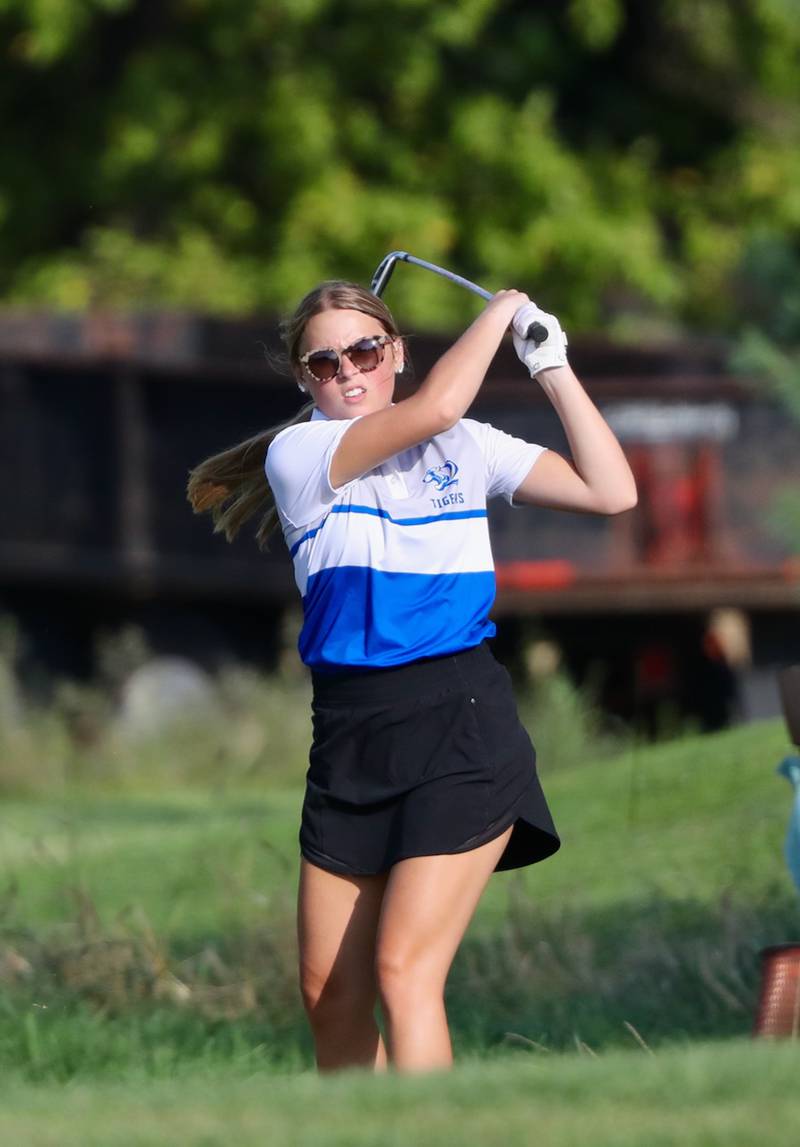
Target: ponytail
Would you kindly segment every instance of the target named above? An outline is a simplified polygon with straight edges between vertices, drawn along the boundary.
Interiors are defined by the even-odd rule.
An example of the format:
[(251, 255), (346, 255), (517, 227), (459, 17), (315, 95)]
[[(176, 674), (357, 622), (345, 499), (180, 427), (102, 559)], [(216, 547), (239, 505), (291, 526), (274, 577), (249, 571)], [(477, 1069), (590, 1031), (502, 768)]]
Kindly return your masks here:
[(243, 524), (255, 515), (262, 514), (255, 536), (259, 549), (267, 550), (267, 539), (278, 523), (274, 497), (267, 481), (264, 466), (267, 448), (280, 431), (309, 420), (315, 404), (307, 403), (288, 421), (265, 430), (242, 442), (206, 459), (190, 471), (186, 493), (195, 513), (211, 512), (214, 533), (224, 532), (227, 542), (233, 541)]

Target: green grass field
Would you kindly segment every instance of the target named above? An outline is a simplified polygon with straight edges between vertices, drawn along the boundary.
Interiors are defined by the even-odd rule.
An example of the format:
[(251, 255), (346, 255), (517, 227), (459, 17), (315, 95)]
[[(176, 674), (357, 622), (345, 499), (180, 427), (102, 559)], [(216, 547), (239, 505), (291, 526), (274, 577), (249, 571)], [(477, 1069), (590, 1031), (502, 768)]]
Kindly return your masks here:
[(758, 952), (766, 944), (800, 938), (800, 905), (781, 856), (791, 794), (774, 769), (789, 747), (781, 722), (767, 722), (714, 735), (626, 749), (607, 759), (540, 760), (542, 779), (564, 842), (560, 853), (541, 865), (493, 876), (454, 964), (446, 993), (457, 1068), (437, 1079), (377, 1078), (357, 1072), (320, 1080), (296, 986), (294, 917), (302, 772), (239, 771), (230, 779), (147, 774), (136, 783), (83, 774), (49, 795), (40, 790), (4, 800), (0, 844), (0, 1143), (43, 1143), (445, 1143), (530, 1143), (756, 1143), (768, 1104), (772, 1144), (786, 1142), (800, 1115), (790, 1084), (798, 1048), (750, 1042), (759, 979)]
[(800, 1119), (796, 1047), (735, 1043), (674, 1048), (650, 1056), (643, 1052), (608, 1052), (596, 1058), (574, 1056), (504, 1058), (491, 1063), (468, 1059), (449, 1074), (434, 1073), (416, 1077), (348, 1072), (322, 1078), (308, 1071), (288, 1076), (261, 1071), (257, 1062), (209, 1071), (197, 1067), (169, 1078), (74, 1083), (66, 1088), (0, 1081), (0, 1135), (3, 1143), (33, 1147), (213, 1147), (217, 1145), (301, 1147), (471, 1147), (525, 1147), (536, 1142), (552, 1147), (691, 1147), (795, 1147)]

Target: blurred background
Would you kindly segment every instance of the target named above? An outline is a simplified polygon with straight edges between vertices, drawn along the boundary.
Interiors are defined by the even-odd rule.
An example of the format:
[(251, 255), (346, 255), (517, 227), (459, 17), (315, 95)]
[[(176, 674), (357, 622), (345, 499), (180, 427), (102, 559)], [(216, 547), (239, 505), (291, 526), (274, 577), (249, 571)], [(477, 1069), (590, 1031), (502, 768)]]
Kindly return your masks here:
[[(265, 360), (264, 348), (277, 349), (276, 319), (323, 277), (368, 281), (383, 255), (397, 247), (452, 268), (492, 289), (517, 286), (559, 316), (570, 337), (571, 360), (625, 445), (640, 485), (639, 507), (611, 520), (496, 506), (492, 524), (498, 571), (498, 653), (533, 695), (596, 703), (608, 728), (658, 737), (689, 727), (708, 730), (779, 712), (774, 670), (797, 659), (800, 580), (800, 93), (797, 85), (800, 26), (790, 0), (577, 0), (531, 3), (512, 0), (349, 0), (4, 0), (0, 7), (2, 154), (0, 169), (0, 602), (5, 719), (33, 704), (59, 712), (74, 736), (90, 745), (111, 718), (146, 725), (217, 696), (221, 671), (300, 681), (293, 652), (299, 617), (291, 569), (280, 538), (262, 555), (248, 530), (230, 546), (185, 501), (186, 473), (202, 458), (293, 414), (300, 396)], [(417, 378), (477, 311), (475, 298), (421, 270), (402, 265), (385, 293), (409, 338)], [(558, 419), (504, 346), (474, 415), (534, 441), (566, 449)]]
[[(232, 1126), (231, 1078), (251, 1079), (267, 1107), (277, 1102), (260, 1073), (313, 1069), (313, 1047), (298, 988), (294, 914), (299, 814), (308, 759), (310, 685), (296, 654), (300, 604), (282, 539), (261, 554), (248, 525), (231, 546), (185, 500), (188, 471), (208, 456), (295, 414), (301, 396), (270, 364), (280, 318), (320, 279), (345, 276), (366, 285), (386, 253), (402, 248), (492, 288), (519, 287), (563, 321), (573, 365), (621, 439), (638, 479), (638, 507), (612, 518), (490, 507), (498, 580), (496, 653), (509, 666), (564, 847), (554, 860), (492, 879), (447, 982), (447, 1005), (457, 1057), (598, 1051), (714, 1040), (674, 1141), (717, 1141), (716, 1107), (705, 1140), (695, 1100), (699, 1078), (713, 1080), (722, 1042), (740, 1038), (741, 1074), (713, 1094), (731, 1096), (731, 1137), (738, 1142), (752, 1080), (770, 1078), (748, 1113), (758, 1131), (794, 1090), (751, 1053), (760, 951), (798, 934), (797, 897), (780, 850), (799, 762), (787, 754), (776, 672), (800, 660), (800, 22), (789, 0), (0, 0), (0, 1089), (16, 1087), (20, 1123), (4, 1140), (34, 1144), (30, 1120), (48, 1119), (42, 1142), (117, 1142), (67, 1103), (63, 1082), (110, 1080), (141, 1100), (135, 1120), (163, 1118), (147, 1081), (204, 1088), (175, 1107), (196, 1128), (207, 1105), (228, 1102), (215, 1142), (252, 1142)], [(478, 299), (418, 268), (399, 264), (384, 296), (407, 335), (417, 379), (478, 311)], [(474, 407), (475, 416), (535, 442), (567, 450), (557, 417), (505, 344)], [(509, 1141), (508, 1107), (487, 1087), (486, 1142)], [(665, 1103), (643, 1104), (660, 1123), (630, 1141), (662, 1141), (676, 1076), (664, 1073)], [(325, 1098), (316, 1144), (347, 1139)], [(352, 1142), (365, 1135), (363, 1098), (354, 1108)], [(621, 1096), (630, 1098), (631, 1063), (620, 1060)], [(292, 1130), (309, 1106), (309, 1089), (291, 1109)], [(165, 1126), (155, 1143), (190, 1142)], [(603, 1112), (621, 1107), (603, 1082)], [(587, 1136), (597, 1138), (599, 1123), (586, 1106)]]

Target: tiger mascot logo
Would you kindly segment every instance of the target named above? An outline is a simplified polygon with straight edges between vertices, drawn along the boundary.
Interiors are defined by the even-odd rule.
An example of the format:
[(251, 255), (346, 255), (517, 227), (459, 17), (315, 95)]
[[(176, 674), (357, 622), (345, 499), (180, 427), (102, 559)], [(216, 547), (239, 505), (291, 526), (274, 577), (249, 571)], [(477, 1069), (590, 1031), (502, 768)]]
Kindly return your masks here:
[(424, 484), (434, 484), (438, 492), (442, 492), (452, 486), (458, 484), (457, 474), (459, 469), (456, 463), (446, 459), (444, 463), (436, 467), (429, 468), (425, 474), (423, 480)]

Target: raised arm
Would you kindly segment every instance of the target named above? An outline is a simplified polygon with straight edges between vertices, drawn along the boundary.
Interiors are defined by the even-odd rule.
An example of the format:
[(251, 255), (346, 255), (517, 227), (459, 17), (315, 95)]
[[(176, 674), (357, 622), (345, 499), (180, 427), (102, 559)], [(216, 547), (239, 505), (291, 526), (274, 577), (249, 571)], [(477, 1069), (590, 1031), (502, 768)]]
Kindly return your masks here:
[[(636, 506), (637, 494), (633, 475), (618, 441), (568, 364), (566, 354), (567, 340), (556, 317), (529, 303), (514, 316), (513, 339), (518, 356), (548, 396), (562, 423), (573, 457), (568, 459), (551, 450), (541, 454), (514, 494), (514, 501), (558, 509), (606, 514), (616, 514)], [(527, 337), (535, 332), (535, 340)]]
[(484, 310), (434, 366), (414, 394), (403, 401), (355, 420), (342, 437), (333, 457), (330, 470), (331, 484), (336, 488), (367, 472), (398, 453), (452, 427), (467, 411), (474, 399), (503, 337), (516, 311), (530, 300), (518, 290), (499, 291), (487, 304)]
[(568, 364), (542, 370), (536, 377), (558, 414), (568, 439), (572, 456), (569, 460), (551, 449), (541, 455), (514, 494), (514, 501), (565, 510), (611, 514), (622, 512), (636, 506), (637, 496), (633, 474), (617, 439)]

